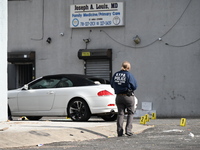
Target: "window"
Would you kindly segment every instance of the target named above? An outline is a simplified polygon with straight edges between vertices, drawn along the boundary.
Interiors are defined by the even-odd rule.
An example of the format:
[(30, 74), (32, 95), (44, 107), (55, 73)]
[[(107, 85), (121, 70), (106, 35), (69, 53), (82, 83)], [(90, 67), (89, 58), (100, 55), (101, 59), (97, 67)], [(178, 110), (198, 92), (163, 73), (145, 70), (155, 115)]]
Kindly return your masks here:
[(58, 83), (60, 80), (58, 79), (42, 79), (33, 83), (29, 86), (29, 89), (38, 89), (51, 88), (55, 88)]
[(73, 84), (70, 80), (66, 78), (62, 78), (58, 84), (57, 86), (58, 88), (67, 87), (72, 87), (73, 85)]

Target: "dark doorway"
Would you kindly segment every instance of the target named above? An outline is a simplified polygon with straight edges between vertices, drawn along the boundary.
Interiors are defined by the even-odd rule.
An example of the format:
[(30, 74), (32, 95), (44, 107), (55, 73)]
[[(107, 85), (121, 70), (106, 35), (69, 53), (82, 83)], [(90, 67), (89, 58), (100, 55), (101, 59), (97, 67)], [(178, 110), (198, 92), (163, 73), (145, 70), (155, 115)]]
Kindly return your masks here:
[(29, 82), (33, 80), (33, 64), (9, 64), (8, 67), (8, 90), (13, 89), (21, 87)]
[(31, 64), (24, 64), (22, 65), (17, 65), (18, 82), (18, 87), (22, 87), (23, 85), (28, 83), (28, 82), (32, 81), (32, 75), (33, 77), (32, 72), (33, 65)]
[(35, 52), (10, 52), (8, 55), (8, 63), (9, 61), (8, 68), (8, 88), (9, 90), (19, 88), (26, 84), (34, 79), (35, 79)]

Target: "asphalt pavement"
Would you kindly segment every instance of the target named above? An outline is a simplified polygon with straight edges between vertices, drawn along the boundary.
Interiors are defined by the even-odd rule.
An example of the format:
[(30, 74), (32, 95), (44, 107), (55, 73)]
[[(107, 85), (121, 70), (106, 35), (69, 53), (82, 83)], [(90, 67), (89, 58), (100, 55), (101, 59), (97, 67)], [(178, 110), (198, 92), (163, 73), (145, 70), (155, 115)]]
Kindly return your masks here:
[[(74, 122), (69, 119), (63, 118), (57, 118), (59, 119), (51, 118), (43, 118), (42, 120), (38, 121), (20, 120), (23, 118), (14, 118), (14, 121), (0, 122), (0, 149), (7, 148), (15, 148), (20, 147), (35, 146), (39, 147), (49, 143), (65, 141), (67, 142), (82, 141), (107, 138), (117, 137), (116, 128), (116, 122), (106, 122), (101, 119), (97, 118), (92, 118), (87, 122)], [(145, 124), (140, 124), (140, 120), (138, 119), (133, 121), (133, 129), (132, 131), (136, 134), (142, 133), (142, 132), (147, 129), (155, 127), (152, 123), (151, 125)]]
[(110, 150), (122, 150), (120, 149), (129, 150), (135, 149), (140, 150), (200, 150), (200, 118), (187, 118), (183, 119), (179, 118), (151, 119), (145, 124), (140, 124), (141, 122), (140, 118), (135, 118), (133, 124), (133, 132), (137, 135), (130, 137), (117, 137), (116, 130), (116, 122), (106, 122), (101, 119), (97, 118), (93, 118), (86, 122), (74, 122), (69, 119), (63, 118), (56, 119), (54, 118), (44, 118), (43, 120), (37, 121), (20, 120), (16, 119), (14, 121), (6, 122), (0, 122), (0, 150), (13, 150), (20, 149), (33, 150), (37, 149), (46, 150), (66, 150), (64, 149), (73, 150), (95, 150), (99, 149)]
[[(97, 150), (200, 150), (200, 119), (196, 118), (186, 118), (186, 122), (185, 126), (180, 126), (181, 118), (167, 118), (163, 119), (150, 120), (146, 125), (153, 125), (154, 127), (146, 130), (143, 132), (132, 137), (120, 137), (106, 138), (86, 141), (76, 142), (62, 142), (47, 144), (40, 148), (40, 150)], [(28, 150), (37, 150), (33, 147), (25, 149)], [(133, 121), (138, 122), (138, 118)], [(13, 150), (12, 148), (8, 150)]]

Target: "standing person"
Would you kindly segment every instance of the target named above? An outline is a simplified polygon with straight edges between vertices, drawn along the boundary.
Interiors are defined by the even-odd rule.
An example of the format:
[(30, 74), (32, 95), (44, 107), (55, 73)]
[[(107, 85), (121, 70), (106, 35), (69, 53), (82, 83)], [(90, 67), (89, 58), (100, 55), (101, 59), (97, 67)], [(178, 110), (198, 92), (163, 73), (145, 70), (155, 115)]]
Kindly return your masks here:
[(122, 136), (123, 136), (123, 126), (125, 111), (126, 108), (127, 110), (128, 115), (127, 117), (127, 121), (125, 129), (125, 133), (127, 136), (131, 136), (133, 135), (132, 130), (132, 126), (134, 111), (134, 102), (135, 104), (134, 96), (134, 92), (137, 88), (137, 83), (134, 77), (129, 71), (131, 68), (130, 62), (126, 61), (122, 63), (122, 65), (121, 70), (115, 73), (112, 78), (111, 83), (111, 87), (114, 88), (115, 94), (117, 95), (116, 98), (116, 104), (118, 109), (117, 128), (117, 133), (119, 137)]

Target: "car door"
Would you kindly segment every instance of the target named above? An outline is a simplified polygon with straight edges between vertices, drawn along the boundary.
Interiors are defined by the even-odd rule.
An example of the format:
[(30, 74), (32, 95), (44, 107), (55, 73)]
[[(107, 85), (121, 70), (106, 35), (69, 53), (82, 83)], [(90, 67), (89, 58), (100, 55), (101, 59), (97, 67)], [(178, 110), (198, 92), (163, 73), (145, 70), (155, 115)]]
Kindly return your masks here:
[(19, 111), (47, 111), (52, 109), (54, 101), (55, 97), (55, 92), (54, 87), (59, 81), (59, 79), (41, 79), (28, 85), (28, 90), (22, 90), (18, 95), (18, 105)]

